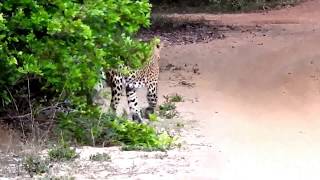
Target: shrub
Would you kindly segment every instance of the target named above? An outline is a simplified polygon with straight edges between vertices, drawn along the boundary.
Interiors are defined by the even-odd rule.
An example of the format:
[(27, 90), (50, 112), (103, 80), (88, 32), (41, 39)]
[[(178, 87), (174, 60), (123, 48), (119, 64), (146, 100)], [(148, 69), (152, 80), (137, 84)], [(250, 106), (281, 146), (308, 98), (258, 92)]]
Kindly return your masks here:
[(151, 126), (146, 124), (142, 124), (131, 121), (126, 121), (122, 122), (114, 121), (113, 123), (113, 127), (112, 127), (115, 131), (115, 136), (114, 138), (118, 141), (124, 143), (123, 150), (143, 150), (147, 151), (158, 150), (165, 150), (169, 149), (173, 145), (174, 139), (174, 138), (170, 136), (165, 132), (161, 133), (157, 133), (155, 128)]
[(46, 174), (44, 177), (40, 177), (39, 180), (74, 180), (77, 178), (73, 177), (65, 176), (60, 176), (50, 175)]
[(178, 114), (178, 113), (176, 109), (176, 104), (175, 106), (174, 102), (169, 101), (165, 101), (164, 103), (159, 106), (159, 115), (162, 117), (169, 119), (171, 119), (179, 115)]
[(176, 103), (184, 101), (183, 96), (180, 95), (176, 93), (177, 94), (169, 95), (164, 96), (165, 100), (165, 102), (160, 105), (159, 108), (159, 116), (167, 119), (171, 119), (179, 115), (178, 111), (176, 109)]
[(26, 156), (23, 162), (23, 166), (24, 168), (32, 178), (35, 175), (41, 174), (45, 173), (49, 171), (49, 161), (47, 160), (42, 159), (40, 156), (33, 155), (30, 155)]
[(174, 138), (170, 136), (166, 133), (158, 133), (155, 128), (150, 125), (137, 123), (115, 115), (102, 113), (96, 108), (92, 108), (83, 112), (73, 112), (66, 115), (66, 114), (60, 117), (58, 131), (61, 131), (64, 136), (64, 139), (70, 141), (74, 141), (79, 144), (84, 145), (116, 145), (118, 144), (128, 148), (123, 148), (129, 150), (165, 150), (170, 148), (173, 144)]
[(48, 151), (49, 159), (52, 161), (66, 161), (75, 159), (78, 155), (75, 150), (75, 149), (70, 147), (67, 143), (62, 142), (54, 147)]
[[(99, 78), (101, 68), (116, 67), (121, 64), (134, 68), (139, 67), (145, 60), (150, 50), (148, 43), (139, 42), (131, 37), (143, 26), (149, 26), (150, 6), (147, 0), (97, 0), (93, 1), (73, 0), (54, 0), (50, 1), (40, 0), (8, 0), (0, 2), (0, 77), (0, 111), (14, 98), (17, 98), (17, 86), (22, 86), (30, 90), (31, 88), (43, 91), (49, 91), (55, 94), (61, 94), (63, 98), (67, 97), (77, 104), (87, 102), (83, 99), (89, 95)], [(37, 82), (37, 88), (35, 88), (33, 82)], [(32, 86), (27, 88), (27, 81)]]
[(88, 107), (82, 111), (77, 111), (71, 112), (67, 114), (60, 114), (58, 122), (58, 126), (55, 133), (59, 134), (62, 131), (63, 137), (66, 141), (72, 141), (78, 144), (83, 145), (93, 145), (93, 146), (101, 144), (104, 145), (108, 145), (115, 144), (114, 139), (111, 138), (113, 133), (111, 129), (110, 131), (111, 126), (111, 122), (120, 118), (113, 114), (105, 114), (101, 113), (99, 108), (94, 107)]
[(180, 95), (176, 93), (176, 94), (168, 96), (169, 95), (163, 97), (167, 100), (166, 101), (174, 103), (181, 102), (183, 102), (184, 101), (183, 96)]
[(90, 155), (89, 159), (92, 161), (111, 161), (111, 156), (109, 154), (105, 153), (96, 153), (98, 154)]

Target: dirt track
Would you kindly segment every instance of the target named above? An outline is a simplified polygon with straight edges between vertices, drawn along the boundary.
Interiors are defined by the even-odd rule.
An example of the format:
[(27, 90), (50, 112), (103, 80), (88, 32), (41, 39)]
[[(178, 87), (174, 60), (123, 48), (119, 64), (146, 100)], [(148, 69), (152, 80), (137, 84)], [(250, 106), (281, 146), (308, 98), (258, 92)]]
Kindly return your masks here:
[(164, 94), (171, 92), (178, 92), (186, 97), (195, 101), (188, 101), (182, 104), (179, 109), (187, 120), (198, 120), (200, 132), (206, 142), (213, 144), (213, 150), (209, 149), (195, 152), (190, 157), (196, 159), (197, 169), (192, 175), (184, 176), (184, 179), (248, 179), (252, 180), (257, 179), (292, 179), (319, 179), (320, 175), (320, 145), (319, 141), (320, 133), (320, 36), (320, 1), (307, 1), (297, 7), (261, 14), (207, 15), (181, 15), (193, 18), (201, 18), (225, 24), (253, 26), (258, 25), (267, 30), (266, 32), (237, 32), (226, 34), (228, 38), (205, 44), (197, 44), (171, 47), (164, 50), (162, 56), (163, 67), (169, 63), (179, 66), (186, 64), (199, 64), (200, 74), (190, 77), (186, 73), (184, 78), (195, 83), (195, 87), (174, 86), (174, 73), (166, 72), (162, 73), (161, 78), (160, 92)]

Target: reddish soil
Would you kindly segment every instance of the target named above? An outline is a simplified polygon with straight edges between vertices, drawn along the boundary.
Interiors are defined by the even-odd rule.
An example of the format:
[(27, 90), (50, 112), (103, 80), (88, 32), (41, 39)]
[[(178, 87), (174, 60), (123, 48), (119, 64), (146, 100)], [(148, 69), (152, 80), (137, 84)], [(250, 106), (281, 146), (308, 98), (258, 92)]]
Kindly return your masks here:
[(264, 179), (268, 180), (273, 179), (318, 179), (320, 170), (320, 144), (318, 140), (320, 136), (320, 53), (318, 48), (320, 44), (320, 1), (316, 0), (306, 2), (296, 7), (265, 13), (209, 15), (211, 14), (172, 15), (176, 17), (188, 17), (194, 19), (203, 19), (227, 25), (252, 26), (258, 25), (268, 30), (264, 32), (235, 32), (227, 33), (225, 39), (203, 44), (194, 44), (182, 46), (176, 46), (164, 49), (162, 56), (162, 62), (164, 66), (169, 63), (179, 66), (186, 64), (199, 64), (200, 75), (184, 78), (196, 84), (192, 89), (180, 86), (172, 86), (172, 82), (176, 81), (172, 72), (164, 72), (161, 77), (160, 93), (178, 92), (190, 99), (197, 100), (183, 103), (179, 108), (186, 119), (193, 119), (199, 121), (200, 131), (206, 140), (214, 145), (214, 150), (192, 155), (198, 159), (198, 170), (188, 179)]

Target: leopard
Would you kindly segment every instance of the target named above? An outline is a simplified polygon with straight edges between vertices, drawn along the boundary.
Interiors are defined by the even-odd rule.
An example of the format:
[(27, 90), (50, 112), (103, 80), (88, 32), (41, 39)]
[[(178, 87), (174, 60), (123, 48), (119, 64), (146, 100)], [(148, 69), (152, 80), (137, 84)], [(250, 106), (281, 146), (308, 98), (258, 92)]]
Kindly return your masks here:
[(163, 46), (163, 42), (159, 42), (154, 45), (152, 54), (149, 61), (139, 69), (131, 72), (125, 75), (116, 70), (109, 70), (105, 71), (106, 78), (106, 82), (111, 88), (111, 96), (110, 109), (114, 112), (116, 112), (124, 90), (126, 94), (127, 98), (127, 102), (129, 107), (129, 111), (133, 120), (140, 123), (143, 121), (142, 113), (138, 103), (138, 99), (136, 93), (137, 90), (145, 87), (147, 90), (146, 98), (147, 96), (148, 106), (144, 113), (148, 115), (154, 113), (157, 105), (158, 99), (158, 86), (159, 74), (160, 52)]

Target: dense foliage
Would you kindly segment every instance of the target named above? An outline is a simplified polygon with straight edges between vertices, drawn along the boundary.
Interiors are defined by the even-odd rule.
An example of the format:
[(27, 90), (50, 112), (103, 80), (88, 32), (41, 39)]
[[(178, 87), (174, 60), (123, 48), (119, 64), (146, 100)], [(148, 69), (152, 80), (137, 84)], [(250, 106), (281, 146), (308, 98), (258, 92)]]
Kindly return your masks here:
[[(44, 91), (63, 96), (59, 98), (69, 97), (75, 104), (82, 100), (92, 89), (99, 79), (101, 68), (115, 67), (120, 64), (124, 64), (136, 69), (142, 64), (150, 50), (149, 44), (137, 41), (132, 38), (141, 26), (147, 27), (149, 25), (150, 5), (147, 0), (49, 0), (7, 0), (0, 3), (0, 111), (14, 99), (21, 97), (18, 93), (31, 95), (37, 91)], [(28, 90), (21, 92), (24, 88)], [(39, 97), (39, 93), (34, 96)]]
[(148, 42), (137, 41), (134, 37), (140, 27), (148, 27), (150, 23), (150, 5), (148, 0), (49, 0), (8, 0), (0, 2), (0, 115), (5, 116), (15, 111), (13, 117), (23, 117), (31, 122), (33, 128), (34, 119), (45, 107), (59, 107), (55, 104), (64, 104), (60, 108), (65, 109), (56, 115), (54, 111), (49, 111), (49, 115), (44, 118), (53, 118), (57, 120), (57, 134), (67, 141), (49, 152), (49, 156), (54, 159), (69, 159), (74, 158), (76, 154), (66, 146), (70, 141), (78, 144), (97, 145), (108, 145), (116, 143), (120, 143), (131, 149), (159, 149), (163, 150), (169, 148), (174, 139), (167, 134), (156, 132), (155, 128), (145, 124), (139, 124), (111, 114), (104, 114), (96, 107), (90, 104), (90, 95), (97, 83), (101, 78), (101, 70), (112, 68), (124, 67), (124, 71), (141, 67), (149, 59), (155, 45), (159, 43), (158, 38)]
[(110, 114), (101, 113), (97, 108), (90, 108), (83, 112), (74, 112), (62, 115), (60, 118), (59, 125), (57, 130), (62, 133), (64, 139), (68, 141), (74, 141), (78, 144), (83, 145), (94, 145), (92, 146), (100, 145), (105, 146), (118, 144), (122, 145), (127, 150), (165, 150), (173, 146), (175, 138), (170, 136), (165, 132), (158, 133), (155, 128), (149, 125), (129, 121), (124, 117), (120, 117)]

